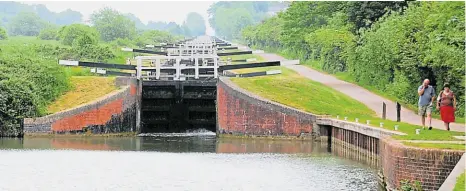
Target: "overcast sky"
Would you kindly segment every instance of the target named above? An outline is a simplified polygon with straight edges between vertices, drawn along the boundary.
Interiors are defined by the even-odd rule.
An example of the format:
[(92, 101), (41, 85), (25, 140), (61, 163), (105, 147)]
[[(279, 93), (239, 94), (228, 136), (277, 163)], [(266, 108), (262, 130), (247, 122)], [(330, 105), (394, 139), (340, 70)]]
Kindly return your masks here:
[(131, 13), (135, 15), (146, 25), (150, 20), (155, 21), (163, 21), (168, 22), (173, 21), (181, 25), (189, 12), (196, 12), (202, 15), (206, 22), (207, 30), (207, 34), (213, 35), (213, 29), (210, 28), (208, 21), (208, 15), (207, 10), (214, 1), (116, 1), (62, 1), (22, 1), (22, 3), (29, 4), (43, 4), (50, 10), (54, 12), (59, 12), (70, 9), (83, 13), (83, 20), (87, 20), (93, 12), (107, 6), (117, 10), (123, 13)]

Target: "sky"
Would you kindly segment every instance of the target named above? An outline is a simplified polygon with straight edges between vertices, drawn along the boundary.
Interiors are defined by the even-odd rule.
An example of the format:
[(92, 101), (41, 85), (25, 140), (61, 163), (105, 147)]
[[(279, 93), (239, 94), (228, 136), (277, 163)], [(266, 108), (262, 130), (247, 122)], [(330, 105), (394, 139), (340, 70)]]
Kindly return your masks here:
[(207, 29), (206, 33), (209, 35), (213, 35), (214, 31), (210, 26), (208, 22), (208, 15), (207, 10), (214, 1), (21, 1), (21, 3), (32, 5), (33, 4), (44, 4), (50, 11), (59, 12), (69, 9), (83, 13), (83, 20), (86, 21), (94, 11), (96, 11), (106, 6), (114, 9), (122, 13), (131, 13), (135, 15), (146, 25), (150, 20), (155, 21), (175, 22), (181, 25), (189, 12), (196, 12), (202, 15), (206, 22)]

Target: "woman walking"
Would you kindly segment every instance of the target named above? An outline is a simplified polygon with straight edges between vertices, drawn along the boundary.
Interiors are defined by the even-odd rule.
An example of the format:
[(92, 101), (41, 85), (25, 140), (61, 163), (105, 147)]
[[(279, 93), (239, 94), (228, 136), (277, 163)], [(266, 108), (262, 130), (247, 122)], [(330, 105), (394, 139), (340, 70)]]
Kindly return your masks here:
[(440, 109), (440, 112), (441, 118), (444, 123), (446, 130), (450, 131), (449, 125), (450, 123), (455, 121), (455, 118), (454, 113), (456, 109), (456, 99), (454, 94), (450, 89), (450, 84), (446, 83), (443, 88), (443, 89), (439, 94), (437, 100), (437, 109), (441, 108)]

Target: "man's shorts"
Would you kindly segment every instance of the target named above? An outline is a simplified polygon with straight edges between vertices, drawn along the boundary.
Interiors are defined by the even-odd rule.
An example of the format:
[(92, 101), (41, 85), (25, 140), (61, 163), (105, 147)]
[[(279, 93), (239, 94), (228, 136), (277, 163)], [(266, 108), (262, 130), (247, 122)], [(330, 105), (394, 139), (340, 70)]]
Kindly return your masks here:
[(431, 105), (433, 104), (428, 104), (430, 105), (420, 106), (419, 105), (419, 109), (418, 114), (421, 116), (426, 116), (426, 114), (431, 114), (433, 106)]

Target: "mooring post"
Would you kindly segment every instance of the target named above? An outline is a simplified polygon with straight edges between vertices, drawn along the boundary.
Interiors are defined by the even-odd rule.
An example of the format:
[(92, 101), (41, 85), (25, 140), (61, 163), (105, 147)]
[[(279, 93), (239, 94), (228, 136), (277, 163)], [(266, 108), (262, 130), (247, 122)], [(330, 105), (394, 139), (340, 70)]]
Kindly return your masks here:
[(387, 103), (383, 102), (383, 106), (382, 117), (384, 119), (386, 119), (386, 104)]
[(397, 117), (397, 122), (398, 122), (402, 121), (400, 119), (401, 110), (401, 106), (397, 101), (396, 103)]

